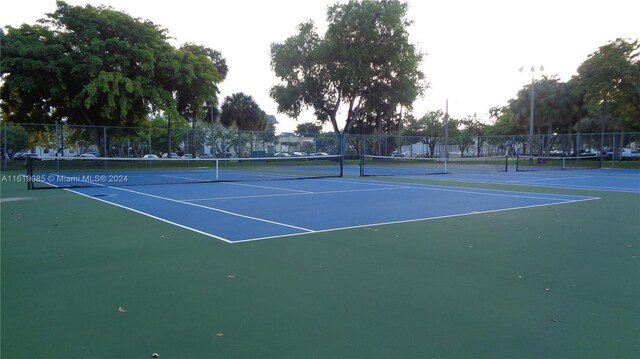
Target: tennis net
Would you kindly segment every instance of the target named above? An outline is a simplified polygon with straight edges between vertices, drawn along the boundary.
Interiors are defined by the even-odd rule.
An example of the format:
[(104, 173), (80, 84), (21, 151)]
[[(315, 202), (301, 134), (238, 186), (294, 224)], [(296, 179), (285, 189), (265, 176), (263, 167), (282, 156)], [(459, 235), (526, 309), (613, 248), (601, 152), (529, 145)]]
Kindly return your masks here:
[(89, 158), (67, 157), (37, 160), (27, 159), (27, 181), (30, 189), (51, 188), (69, 188), (107, 186), (127, 186), (196, 183), (219, 182), (264, 181), (333, 177), (342, 177), (342, 166), (341, 155), (321, 156), (242, 158), (178, 159), (101, 158)]
[(516, 170), (521, 171), (555, 170), (585, 169), (597, 169), (602, 167), (602, 160), (601, 156), (587, 156), (565, 157), (524, 156), (518, 156), (516, 163)]
[(509, 163), (509, 158), (505, 156), (489, 157), (447, 158), (433, 158), (399, 157), (365, 155), (361, 157), (360, 170), (360, 176), (409, 176), (454, 173), (500, 172), (504, 172), (508, 171)]

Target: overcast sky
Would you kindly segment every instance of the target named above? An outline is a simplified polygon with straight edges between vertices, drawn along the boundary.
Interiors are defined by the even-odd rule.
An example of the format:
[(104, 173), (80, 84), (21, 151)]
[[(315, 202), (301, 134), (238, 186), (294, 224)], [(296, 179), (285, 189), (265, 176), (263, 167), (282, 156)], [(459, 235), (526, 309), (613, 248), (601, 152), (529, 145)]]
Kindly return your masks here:
[[(475, 0), (410, 0), (407, 18), (415, 22), (409, 29), (411, 41), (426, 55), (422, 67), (430, 86), (425, 95), (414, 103), (414, 114), (418, 117), (431, 110), (444, 110), (448, 98), (450, 115), (456, 119), (475, 114), (486, 120), (489, 107), (505, 105), (531, 78), (530, 68), (535, 65), (535, 76), (556, 75), (563, 81), (568, 81), (582, 62), (600, 47), (617, 38), (640, 39), (640, 0), (579, 1), (551, 0), (524, 1)], [(183, 0), (179, 1), (95, 0), (67, 0), (72, 5), (107, 5), (136, 17), (149, 20), (168, 30), (177, 46), (188, 41), (221, 51), (229, 67), (228, 78), (220, 85), (221, 99), (236, 92), (243, 92), (253, 97), (261, 108), (279, 120), (278, 131), (294, 131), (297, 122), (277, 112), (277, 105), (268, 95), (269, 88), (278, 82), (270, 67), (270, 43), (283, 41), (296, 33), (296, 25), (310, 19), (314, 20), (322, 34), (326, 28), (326, 6), (345, 0)], [(24, 23), (33, 23), (55, 9), (55, 0), (6, 0), (0, 8), (0, 26), (18, 26)], [(308, 111), (299, 118), (299, 122), (314, 121), (312, 113)], [(523, 74), (518, 71), (522, 66), (527, 70)], [(545, 72), (538, 71), (542, 64)]]

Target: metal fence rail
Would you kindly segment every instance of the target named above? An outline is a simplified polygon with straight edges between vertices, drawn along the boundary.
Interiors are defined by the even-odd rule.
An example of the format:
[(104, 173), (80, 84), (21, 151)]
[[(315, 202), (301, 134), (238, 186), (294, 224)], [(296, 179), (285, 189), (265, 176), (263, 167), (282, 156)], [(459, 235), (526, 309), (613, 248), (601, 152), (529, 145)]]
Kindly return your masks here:
[[(511, 156), (530, 154), (543, 157), (554, 157), (600, 156), (614, 167), (615, 162), (622, 159), (623, 148), (634, 150), (640, 148), (640, 132), (555, 134), (534, 136), (533, 149), (528, 149), (529, 137), (525, 135), (499, 136), (451, 136), (447, 137), (403, 136), (396, 134), (375, 134), (371, 135), (349, 134), (344, 137), (333, 133), (298, 135), (292, 133), (256, 132), (246, 132), (225, 128), (218, 124), (189, 128), (174, 128), (170, 131), (165, 127), (135, 127), (85, 126), (58, 124), (23, 124), (3, 123), (0, 139), (4, 170), (11, 168), (17, 153), (28, 153), (43, 157), (57, 157), (92, 156), (122, 158), (139, 158), (151, 154), (160, 157), (216, 158), (235, 157), (298, 156), (317, 153), (357, 158), (363, 155), (436, 158)], [(25, 155), (18, 155), (17, 159), (23, 159)]]

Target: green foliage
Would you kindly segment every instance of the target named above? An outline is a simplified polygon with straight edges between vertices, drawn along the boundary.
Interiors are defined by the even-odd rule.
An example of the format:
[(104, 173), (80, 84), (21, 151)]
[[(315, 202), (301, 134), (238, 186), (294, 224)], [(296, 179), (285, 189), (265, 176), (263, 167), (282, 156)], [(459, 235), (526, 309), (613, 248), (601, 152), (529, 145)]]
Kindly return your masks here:
[[(175, 152), (173, 148), (169, 149), (169, 141), (173, 138), (183, 139), (187, 137), (190, 132), (189, 124), (182, 117), (171, 121), (168, 117), (162, 116), (157, 116), (148, 121), (142, 135), (150, 136), (149, 140), (151, 144), (150, 153), (161, 155), (165, 153)], [(170, 123), (172, 127), (168, 127)]]
[(206, 131), (205, 136), (206, 144), (212, 147), (215, 157), (230, 157), (230, 148), (237, 146), (238, 140), (238, 131), (224, 127), (221, 123), (216, 122)]
[(514, 116), (509, 106), (504, 106), (502, 107), (492, 107), (489, 111), (490, 117), (493, 121), (493, 124), (487, 126), (486, 131), (488, 136), (499, 136), (519, 134), (525, 134), (521, 127), (520, 129), (513, 120)]
[(305, 123), (299, 123), (294, 133), (300, 136), (303, 136), (309, 134), (319, 134), (322, 130), (323, 125), (313, 123), (311, 122), (307, 122)]
[(251, 96), (241, 93), (237, 93), (226, 97), (221, 107), (221, 114), (220, 119), (222, 124), (226, 127), (236, 126), (240, 131), (262, 131), (267, 128), (268, 122), (266, 113), (262, 110), (260, 108)]
[(192, 44), (186, 44), (180, 48), (178, 55), (178, 60), (181, 65), (178, 69), (176, 98), (178, 111), (182, 116), (190, 121), (200, 118), (204, 118), (206, 109), (204, 105), (206, 102), (217, 98), (218, 88), (214, 85), (221, 81), (222, 77), (218, 72), (213, 61), (215, 53), (213, 50)]
[(316, 150), (327, 153), (332, 154), (336, 154), (338, 150), (339, 140), (334, 133), (321, 133), (316, 137), (315, 142), (316, 146)]
[[(571, 126), (573, 124), (574, 112), (577, 111), (576, 100), (572, 95), (568, 84), (561, 82), (557, 79), (544, 76), (541, 80), (535, 81), (533, 85), (534, 97), (534, 131), (549, 134)], [(515, 127), (521, 129), (523, 133), (529, 128), (531, 105), (531, 95), (532, 87), (529, 85), (518, 92), (517, 98), (510, 100), (508, 110), (512, 114)]]
[(592, 117), (602, 117), (602, 127), (614, 130), (627, 130), (636, 131), (640, 130), (640, 42), (621, 39), (618, 39), (601, 47), (588, 58), (578, 69), (578, 74), (571, 80), (572, 90), (575, 95), (583, 99), (586, 108)]
[[(640, 43), (636, 40), (617, 39), (602, 47), (588, 57), (577, 70), (578, 74), (565, 84), (554, 78), (544, 77), (534, 83), (534, 132), (550, 134), (554, 132), (573, 132), (640, 131)], [(487, 129), (491, 135), (527, 134), (529, 125), (531, 85), (527, 85), (517, 93), (516, 98), (510, 100), (507, 107), (490, 109), (490, 114), (495, 123)]]
[(223, 80), (228, 70), (226, 62), (219, 52), (189, 43), (178, 49), (169, 44), (166, 30), (148, 21), (144, 21), (104, 6), (73, 6), (58, 0), (56, 11), (50, 14), (37, 25), (23, 25), (18, 28), (8, 27), (8, 32), (1, 37), (3, 55), (0, 63), (4, 82), (1, 89), (3, 119), (13, 122), (56, 123), (66, 116), (69, 125), (143, 126), (153, 113), (161, 113), (169, 120), (176, 120), (180, 117), (204, 116), (204, 101), (216, 101), (218, 90), (216, 84)]
[(5, 136), (2, 134), (0, 134), (0, 149), (4, 150), (6, 145), (7, 155), (10, 157), (15, 153), (23, 150), (28, 148), (30, 144), (29, 136), (23, 127), (19, 126), (5, 125), (1, 130), (6, 130), (6, 144), (5, 141)]
[(342, 133), (350, 132), (352, 126), (359, 129), (357, 133), (368, 132), (384, 118), (391, 121), (396, 115), (395, 110), (398, 105), (410, 106), (415, 98), (422, 93), (424, 76), (418, 69), (422, 56), (408, 40), (407, 28), (411, 23), (405, 19), (407, 5), (396, 0), (382, 1), (363, 0), (359, 1), (353, 0), (345, 4), (337, 4), (329, 7), (327, 14), (329, 25), (324, 38), (317, 34), (313, 22), (302, 23), (298, 28), (298, 34), (271, 46), (271, 65), (276, 75), (284, 82), (271, 88), (270, 94), (278, 104), (278, 111), (296, 118), (304, 108), (311, 107), (320, 122), (330, 121), (335, 133), (340, 133), (337, 116), (341, 106), (346, 107), (346, 117)]

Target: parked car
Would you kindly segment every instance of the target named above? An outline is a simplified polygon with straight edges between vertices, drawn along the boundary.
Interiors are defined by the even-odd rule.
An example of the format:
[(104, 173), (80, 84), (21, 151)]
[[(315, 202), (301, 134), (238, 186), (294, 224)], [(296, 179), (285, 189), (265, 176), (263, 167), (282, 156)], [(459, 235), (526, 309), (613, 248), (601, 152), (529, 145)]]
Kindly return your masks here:
[(279, 152), (274, 154), (274, 157), (288, 157), (290, 156), (289, 153), (283, 152)]
[(396, 151), (395, 151), (391, 153), (390, 156), (395, 157), (409, 157), (410, 155), (411, 154), (407, 151), (400, 153), (399, 153)]
[(153, 154), (147, 154), (142, 157), (144, 159), (158, 159), (159, 157), (157, 155)]
[(99, 156), (94, 153), (88, 153), (90, 152), (86, 153), (85, 153), (80, 156), (82, 158), (96, 158)]
[(621, 152), (621, 160), (640, 160), (640, 151), (637, 150), (633, 150), (629, 148), (623, 148)]
[(36, 154), (32, 153), (25, 153), (19, 152), (15, 154), (14, 153), (13, 160), (27, 160), (25, 159), (30, 158), (33, 160), (38, 160), (36, 161), (42, 160), (42, 157)]
[(179, 155), (178, 157), (177, 153), (172, 153), (169, 155), (168, 153), (164, 153), (162, 156), (162, 158), (179, 158)]
[(93, 155), (95, 157), (100, 157), (99, 152), (93, 149), (89, 149), (85, 151), (84, 151), (81, 157), (86, 154), (87, 155)]

